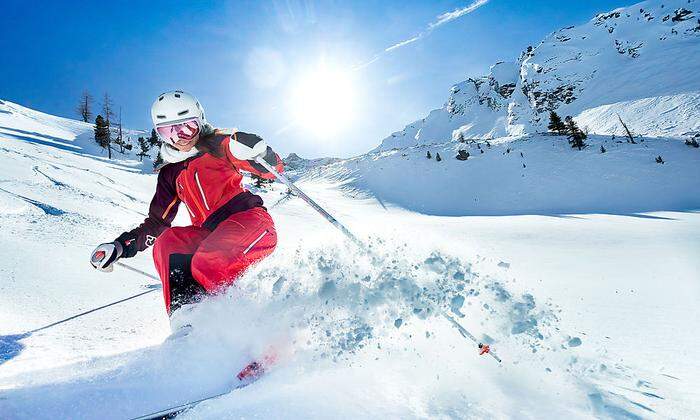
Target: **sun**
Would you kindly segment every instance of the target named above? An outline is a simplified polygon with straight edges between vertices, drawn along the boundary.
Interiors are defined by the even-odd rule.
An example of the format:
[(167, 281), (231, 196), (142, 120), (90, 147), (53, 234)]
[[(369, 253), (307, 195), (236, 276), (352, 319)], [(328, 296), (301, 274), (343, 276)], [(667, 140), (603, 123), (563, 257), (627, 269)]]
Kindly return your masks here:
[(351, 123), (354, 117), (355, 105), (355, 97), (352, 78), (349, 72), (330, 67), (324, 64), (320, 64), (303, 75), (293, 84), (290, 106), (295, 125), (297, 125), (321, 138), (326, 138), (340, 131)]

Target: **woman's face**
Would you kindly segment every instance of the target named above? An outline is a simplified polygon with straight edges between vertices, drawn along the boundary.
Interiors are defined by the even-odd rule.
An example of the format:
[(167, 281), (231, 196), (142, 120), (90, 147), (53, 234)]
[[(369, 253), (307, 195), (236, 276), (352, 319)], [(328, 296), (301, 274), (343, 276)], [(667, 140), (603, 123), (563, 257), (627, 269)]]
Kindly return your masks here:
[(196, 144), (199, 138), (201, 127), (201, 123), (197, 118), (173, 124), (163, 125), (156, 128), (157, 131), (162, 139), (180, 151), (187, 152), (191, 150)]

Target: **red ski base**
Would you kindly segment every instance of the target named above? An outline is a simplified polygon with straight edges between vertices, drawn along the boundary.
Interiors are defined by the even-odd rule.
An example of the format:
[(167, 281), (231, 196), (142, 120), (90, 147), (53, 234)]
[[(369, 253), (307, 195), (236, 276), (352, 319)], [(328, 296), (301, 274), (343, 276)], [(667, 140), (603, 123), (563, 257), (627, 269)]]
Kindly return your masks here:
[(237, 379), (242, 382), (246, 382), (256, 380), (265, 373), (266, 369), (274, 365), (277, 360), (276, 354), (269, 354), (260, 361), (254, 361), (249, 364), (244, 368), (237, 374)]

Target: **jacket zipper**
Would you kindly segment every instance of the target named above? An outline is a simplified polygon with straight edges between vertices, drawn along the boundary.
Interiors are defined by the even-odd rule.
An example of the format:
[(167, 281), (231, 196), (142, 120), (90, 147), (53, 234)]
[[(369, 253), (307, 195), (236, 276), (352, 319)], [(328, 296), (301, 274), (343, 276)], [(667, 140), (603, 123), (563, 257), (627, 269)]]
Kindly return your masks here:
[[(186, 201), (183, 196), (182, 201), (185, 205), (186, 208), (189, 213), (191, 218), (194, 219), (195, 215)], [(178, 182), (178, 186), (181, 191), (184, 190), (184, 189), (181, 183)]]
[(188, 205), (186, 201), (183, 201), (185, 205), (185, 206), (190, 214), (191, 218), (194, 218), (195, 216), (195, 215), (192, 211)]
[(243, 252), (244, 255), (248, 253), (252, 248), (254, 246), (268, 233), (268, 230), (265, 230), (246, 248)]
[(199, 211), (201, 212), (202, 216), (202, 221), (206, 220), (206, 214), (204, 210), (201, 206), (199, 202), (194, 195), (193, 189), (191, 186), (189, 178), (185, 175), (185, 183), (186, 189), (189, 193), (189, 195)]
[(210, 208), (208, 204), (201, 184), (198, 176), (198, 172), (196, 170), (194, 173), (195, 180), (199, 189), (202, 199), (203, 202), (207, 211), (210, 211)]

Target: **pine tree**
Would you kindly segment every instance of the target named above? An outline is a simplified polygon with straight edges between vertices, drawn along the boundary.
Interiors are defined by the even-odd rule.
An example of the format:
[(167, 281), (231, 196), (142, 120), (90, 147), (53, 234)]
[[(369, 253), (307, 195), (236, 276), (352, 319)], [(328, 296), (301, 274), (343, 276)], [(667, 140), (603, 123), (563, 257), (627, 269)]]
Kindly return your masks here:
[(89, 122), (92, 117), (91, 106), (93, 101), (92, 97), (86, 89), (81, 95), (79, 102), (76, 108), (76, 111), (81, 118), (85, 122)]
[(153, 166), (154, 170), (157, 170), (161, 164), (162, 165), (164, 162), (164, 161), (161, 155), (160, 151), (159, 149), (156, 158), (153, 162)]
[(458, 160), (464, 161), (468, 159), (470, 156), (469, 152), (467, 152), (464, 150), (459, 150), (457, 155), (456, 158)]
[(603, 145), (601, 145), (600, 148), (601, 153), (606, 153), (607, 150), (605, 149)]
[(139, 160), (142, 161), (144, 157), (148, 156), (150, 151), (151, 146), (150, 145), (144, 137), (139, 137), (137, 141), (140, 150), (137, 154), (138, 157), (139, 155)]
[(151, 134), (147, 141), (151, 147), (160, 147), (160, 146), (162, 142), (157, 134), (156, 130), (152, 128)]
[(428, 158), (426, 159), (431, 159), (432, 157), (431, 153), (429, 152), (431, 151), (427, 151), (426, 157)]
[[(110, 141), (109, 128), (106, 122), (102, 116), (98, 115), (95, 120), (94, 137), (96, 142), (101, 148), (110, 150)], [(111, 158), (111, 153), (109, 153), (109, 157)]]
[[(685, 145), (690, 146), (696, 148), (700, 147), (700, 145), (695, 137), (688, 139), (685, 140)], [(696, 137), (698, 137), (697, 135)]]
[(549, 131), (554, 132), (560, 135), (566, 133), (566, 125), (561, 119), (555, 111), (550, 111), (550, 121), (548, 127)]
[(461, 143), (465, 143), (465, 141), (466, 141), (463, 133), (461, 131), (458, 136), (458, 141)]
[(661, 156), (660, 155), (655, 158), (656, 163), (662, 164), (666, 163), (665, 162)]
[(571, 116), (567, 116), (565, 119), (567, 134), (568, 132), (569, 144), (574, 148), (578, 148), (578, 150), (582, 150), (586, 145), (584, 141), (587, 137), (585, 133), (581, 131), (576, 123)]
[(439, 153), (440, 152), (436, 153), (436, 161), (440, 162), (442, 159)]
[(254, 185), (258, 188), (260, 189), (264, 189), (266, 184), (270, 184), (274, 181), (272, 180), (268, 180), (254, 174), (251, 174), (251, 176), (254, 180), (255, 181)]

